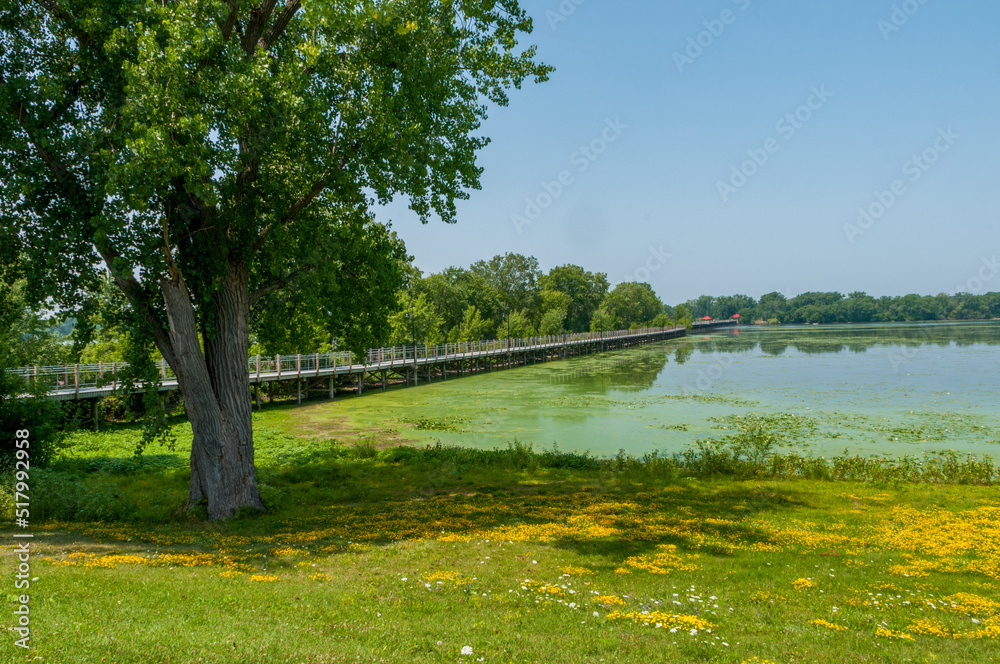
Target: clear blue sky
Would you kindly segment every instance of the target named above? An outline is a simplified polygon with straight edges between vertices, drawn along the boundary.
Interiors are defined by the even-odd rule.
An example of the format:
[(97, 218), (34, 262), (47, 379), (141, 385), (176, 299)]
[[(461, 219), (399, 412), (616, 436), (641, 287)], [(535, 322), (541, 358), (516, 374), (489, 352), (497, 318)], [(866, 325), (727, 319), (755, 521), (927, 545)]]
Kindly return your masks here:
[[(788, 296), (809, 290), (864, 290), (874, 295), (953, 292), (979, 273), (984, 260), (1000, 253), (1000, 44), (1000, 3), (990, 0), (896, 2), (875, 0), (827, 2), (741, 0), (683, 1), (523, 0), (522, 5), (535, 20), (535, 32), (524, 41), (538, 45), (540, 60), (557, 67), (549, 82), (512, 92), (509, 107), (492, 109), (482, 131), (494, 141), (481, 155), (482, 188), (459, 206), (458, 224), (420, 223), (401, 201), (378, 212), (403, 237), (418, 267), (428, 273), (510, 251), (537, 256), (543, 270), (569, 262), (607, 273), (612, 284), (641, 277), (671, 304), (704, 294), (785, 292)], [(546, 184), (561, 177), (568, 182), (543, 210), (527, 209), (526, 198), (547, 205)], [(981, 290), (1000, 290), (1000, 274), (994, 274)], [(589, 144), (602, 153), (588, 156), (578, 151)], [(859, 206), (873, 214), (859, 223)], [(518, 228), (511, 216), (530, 221)], [(733, 168), (752, 174), (743, 181)]]

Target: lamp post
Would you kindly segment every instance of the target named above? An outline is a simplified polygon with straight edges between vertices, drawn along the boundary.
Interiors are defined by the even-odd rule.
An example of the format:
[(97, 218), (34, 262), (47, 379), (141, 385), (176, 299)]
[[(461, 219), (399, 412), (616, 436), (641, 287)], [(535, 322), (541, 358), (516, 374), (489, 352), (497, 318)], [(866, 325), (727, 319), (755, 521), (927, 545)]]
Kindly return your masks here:
[(415, 316), (412, 312), (412, 309), (405, 314), (405, 317), (409, 319), (411, 323), (411, 341), (414, 347), (414, 353), (416, 348), (415, 335)]
[(510, 310), (509, 305), (506, 312), (507, 322), (507, 335), (506, 342), (507, 340), (508, 360), (508, 369), (511, 365), (511, 346), (510, 323)]
[(413, 347), (414, 363), (414, 371), (416, 377), (417, 365), (417, 348), (415, 338), (415, 317), (411, 308), (404, 316), (409, 319), (411, 323), (411, 342)]

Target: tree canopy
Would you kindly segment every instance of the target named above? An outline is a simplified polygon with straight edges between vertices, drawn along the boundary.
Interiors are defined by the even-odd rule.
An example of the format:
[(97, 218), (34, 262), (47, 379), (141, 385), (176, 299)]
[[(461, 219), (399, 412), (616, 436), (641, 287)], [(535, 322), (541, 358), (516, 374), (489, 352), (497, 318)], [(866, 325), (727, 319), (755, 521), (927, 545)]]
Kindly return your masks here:
[(636, 282), (624, 282), (617, 285), (607, 296), (601, 306), (601, 330), (606, 330), (609, 324), (612, 329), (627, 328), (634, 326), (641, 326), (652, 321), (664, 313), (664, 305), (649, 284)]
[(513, 253), (495, 256), (488, 261), (479, 261), (472, 264), (469, 271), (473, 277), (482, 280), (496, 295), (505, 311), (524, 310), (533, 310), (537, 304), (537, 284), (541, 275), (536, 258)]
[[(410, 283), (414, 292), (424, 295), (440, 318), (442, 335), (450, 341), (507, 337), (510, 316), (512, 337), (587, 331), (592, 328), (591, 319), (608, 296), (607, 274), (590, 272), (578, 265), (561, 265), (543, 274), (535, 257), (512, 253), (507, 253), (473, 263), (469, 268), (453, 266), (440, 272), (413, 278)], [(660, 304), (653, 316), (641, 318), (645, 311), (636, 312), (635, 324), (648, 323), (665, 310)], [(474, 308), (478, 318), (473, 326), (470, 308)], [(520, 333), (513, 332), (515, 324)]]
[[(383, 293), (395, 291), (404, 279), (402, 245), (368, 212), (373, 204), (404, 194), (421, 219), (456, 220), (455, 202), (480, 186), (475, 155), (489, 140), (478, 133), (489, 104), (506, 105), (508, 88), (546, 78), (551, 68), (534, 61), (534, 48), (518, 49), (517, 36), (531, 31), (531, 21), (514, 0), (400, 0), (392, 2), (302, 3), (298, 0), (34, 0), (0, 6), (0, 228), (27, 266), (26, 296), (75, 315), (86, 333), (103, 272), (109, 272), (134, 311), (136, 347), (158, 350), (175, 370), (193, 428), (191, 504), (205, 499), (212, 518), (228, 517), (242, 507), (263, 508), (256, 488), (246, 370), (252, 309), (271, 317), (317, 305), (321, 296), (332, 296), (333, 304), (314, 309), (325, 333), (338, 326), (361, 344), (387, 332)], [(257, 329), (263, 340), (283, 344), (277, 330), (264, 324)], [(137, 377), (155, 382), (154, 374), (135, 357)]]
[(589, 272), (576, 265), (567, 264), (553, 268), (541, 278), (540, 284), (545, 291), (561, 293), (568, 297), (565, 305), (565, 328), (571, 331), (585, 331), (590, 329), (591, 318), (608, 293), (609, 285), (606, 274)]

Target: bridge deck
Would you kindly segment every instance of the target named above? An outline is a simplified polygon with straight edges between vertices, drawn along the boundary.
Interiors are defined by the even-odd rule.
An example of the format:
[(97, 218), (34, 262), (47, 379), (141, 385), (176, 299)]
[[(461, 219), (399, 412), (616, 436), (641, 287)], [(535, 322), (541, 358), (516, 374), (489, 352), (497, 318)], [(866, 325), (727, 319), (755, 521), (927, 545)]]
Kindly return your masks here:
[[(677, 338), (686, 334), (685, 327), (649, 328), (600, 333), (587, 333), (533, 337), (523, 339), (478, 341), (427, 346), (404, 346), (369, 350), (365, 358), (360, 358), (351, 352), (319, 353), (269, 357), (257, 356), (249, 358), (248, 371), (251, 384), (275, 381), (304, 380), (383, 372), (402, 373), (438, 365), (529, 354), (567, 353), (580, 347), (608, 344), (616, 347), (627, 342)], [(109, 396), (119, 387), (116, 377), (124, 363), (96, 363), (22, 368), (15, 372), (27, 381), (45, 381), (53, 386), (47, 396), (57, 400), (93, 399)], [(157, 364), (161, 374), (158, 389), (162, 391), (177, 390), (178, 382), (169, 366), (161, 359)], [(714, 321), (706, 323), (695, 323), (693, 327), (699, 330), (735, 325), (735, 321)]]

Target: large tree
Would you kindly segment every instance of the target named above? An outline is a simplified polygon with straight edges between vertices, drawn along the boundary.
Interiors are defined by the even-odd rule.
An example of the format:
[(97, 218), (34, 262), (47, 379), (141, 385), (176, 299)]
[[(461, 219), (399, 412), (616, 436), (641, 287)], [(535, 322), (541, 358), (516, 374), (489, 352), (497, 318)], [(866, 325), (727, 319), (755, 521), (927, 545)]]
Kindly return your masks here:
[(664, 312), (664, 305), (649, 284), (637, 282), (624, 282), (617, 285), (606, 297), (601, 306), (602, 311), (602, 318), (609, 316), (616, 323), (616, 327), (625, 327), (640, 326), (651, 323), (657, 316)]
[(538, 260), (534, 257), (509, 252), (503, 255), (497, 255), (487, 261), (481, 260), (472, 264), (468, 271), (474, 277), (478, 278), (497, 293), (500, 301), (507, 312), (522, 310), (530, 314), (536, 310), (538, 293), (537, 286), (541, 273), (538, 267)]
[(569, 264), (553, 268), (539, 280), (542, 289), (561, 292), (569, 296), (570, 301), (567, 307), (565, 325), (570, 331), (579, 332), (589, 330), (592, 316), (608, 293), (609, 285), (606, 274), (588, 272), (579, 266)]
[(246, 0), (19, 0), (0, 4), (0, 219), (31, 264), (28, 293), (85, 319), (87, 293), (96, 289), (102, 271), (110, 271), (149, 339), (176, 372), (192, 429), (190, 505), (205, 499), (210, 518), (226, 518), (242, 508), (263, 509), (255, 478), (247, 357), (251, 305), (308, 276), (315, 288), (378, 275), (342, 273), (343, 244), (352, 242), (350, 228), (371, 228), (370, 205), (404, 193), (423, 222), (435, 215), (453, 222), (456, 202), (479, 184), (475, 154), (488, 140), (476, 134), (488, 103), (507, 104), (506, 90), (532, 76), (543, 81), (550, 69), (534, 61), (534, 49), (518, 50), (517, 37), (532, 25), (515, 0), (390, 0), (361, 2)]

